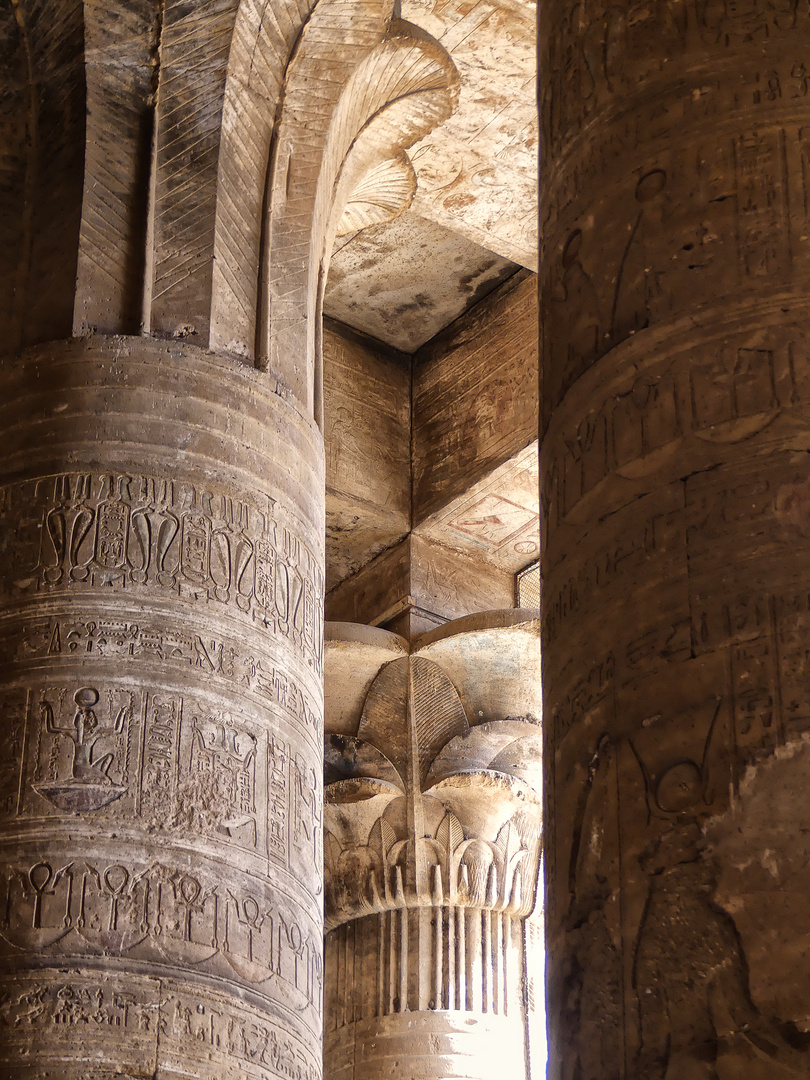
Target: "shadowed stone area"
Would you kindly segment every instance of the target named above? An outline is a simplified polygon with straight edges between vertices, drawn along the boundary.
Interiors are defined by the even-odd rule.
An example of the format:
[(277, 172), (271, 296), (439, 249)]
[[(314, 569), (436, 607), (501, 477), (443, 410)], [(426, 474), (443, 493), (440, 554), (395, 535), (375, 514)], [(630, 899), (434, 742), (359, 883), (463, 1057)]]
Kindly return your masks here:
[(810, 429), (807, 405), (808, 260), (806, 139), (808, 112), (801, 55), (810, 39), (808, 11), (786, 5), (586, 5), (552, 1), (541, 4), (542, 225), (545, 249), (541, 285), (542, 364), (543, 660), (546, 729), (548, 985), (551, 1077), (587, 1080), (730, 1080), (810, 1074), (810, 984), (799, 956), (805, 905), (794, 901), (805, 868), (801, 798), (788, 813), (789, 794), (806, 782), (808, 558), (805, 500)]

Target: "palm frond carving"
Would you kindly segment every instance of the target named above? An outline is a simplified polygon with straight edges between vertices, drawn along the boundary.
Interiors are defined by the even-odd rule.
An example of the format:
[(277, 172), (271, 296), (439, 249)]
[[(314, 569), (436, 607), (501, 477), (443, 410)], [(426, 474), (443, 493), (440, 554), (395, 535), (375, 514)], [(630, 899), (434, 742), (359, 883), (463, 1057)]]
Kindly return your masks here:
[(326, 817), (325, 867), (327, 929), (363, 915), (396, 908), (456, 905), (526, 916), (534, 905), (541, 836), (539, 781), (540, 728), (534, 721), (507, 719), (472, 727), (454, 684), (438, 664), (423, 657), (399, 657), (383, 667), (369, 689), (355, 736), (327, 736), (325, 775)]

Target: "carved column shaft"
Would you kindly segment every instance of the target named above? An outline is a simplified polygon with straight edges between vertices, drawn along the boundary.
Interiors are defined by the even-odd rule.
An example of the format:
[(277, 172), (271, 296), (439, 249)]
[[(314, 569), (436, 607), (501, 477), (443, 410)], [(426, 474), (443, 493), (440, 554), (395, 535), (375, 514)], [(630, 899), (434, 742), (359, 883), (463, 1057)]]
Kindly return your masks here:
[(5, 366), (0, 377), (0, 426), (4, 433), (4, 474), (0, 497), (0, 653), (3, 709), (0, 847), (0, 1072), (9, 1077), (57, 1067), (65, 1077), (134, 1075), (320, 1077), (322, 954), (320, 905), (322, 646), (322, 446), (319, 431), (265, 376), (191, 346), (123, 337), (40, 346)]
[(807, 774), (801, 741), (810, 717), (806, 672), (810, 609), (808, 605), (808, 269), (808, 11), (793, 4), (602, 4), (547, 0), (541, 7), (543, 152), (543, 613), (548, 821), (550, 1076), (570, 1078), (765, 1077), (806, 1074), (810, 984), (794, 957), (796, 936), (806, 933), (806, 907), (789, 898), (807, 885), (803, 811), (776, 813)]
[(319, 1080), (322, 1036), (322, 641), (324, 501), (320, 339), (323, 292), (335, 234), (393, 218), (412, 202), (416, 176), (404, 152), (453, 111), (459, 79), (446, 51), (419, 29), (392, 17), (391, 1), (291, 0), (202, 2), (143, 0), (96, 7), (71, 0), (15, 0), (0, 7), (0, 282), (0, 355), (0, 703), (0, 1074), (70, 1080), (127, 1076)]
[[(523, 921), (503, 913), (446, 904), (434, 907), (395, 909), (349, 922), (331, 931), (326, 938), (325, 970), (328, 974), (326, 997), (328, 1075), (335, 1079), (388, 1076), (394, 1058), (424, 1078), (463, 1075), (471, 1080), (492, 1080), (493, 1047), (501, 1047), (501, 1063), (525, 1075)], [(448, 1072), (448, 1056), (454, 1063)]]
[[(491, 1080), (496, 1068), (513, 1078), (528, 1077), (526, 919), (534, 905), (540, 841), (540, 806), (535, 787), (539, 733), (529, 691), (516, 676), (521, 660), (537, 659), (536, 625), (511, 612), (496, 626), (465, 619), (421, 640), (418, 654), (407, 657), (404, 638), (347, 624), (330, 624), (326, 683), (327, 707), (325, 849), (326, 887), (326, 1074), (329, 1080), (373, 1080), (402, 1076)], [(498, 693), (486, 682), (500, 667), (499, 634), (511, 638), (510, 671)], [(354, 688), (347, 696), (340, 668), (353, 663)], [(480, 722), (471, 727), (466, 710)]]

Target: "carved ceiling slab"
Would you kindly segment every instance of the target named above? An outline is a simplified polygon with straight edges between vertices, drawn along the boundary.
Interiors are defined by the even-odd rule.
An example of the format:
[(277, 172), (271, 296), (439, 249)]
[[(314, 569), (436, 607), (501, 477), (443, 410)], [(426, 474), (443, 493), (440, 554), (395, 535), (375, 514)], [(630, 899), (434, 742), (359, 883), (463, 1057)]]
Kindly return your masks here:
[(420, 535), (457, 550), (481, 556), (503, 569), (515, 573), (538, 558), (540, 545), (539, 511), (538, 446), (535, 442), (462, 495), (427, 519), (417, 530)]
[(482, 246), (525, 267), (537, 270), (537, 188), (538, 134), (535, 88), (536, 51), (535, 4), (497, 0), (403, 0), (403, 15), (433, 35), (449, 52), (462, 80), (457, 113), (409, 151), (419, 181), (414, 207), (417, 213), (441, 223)]

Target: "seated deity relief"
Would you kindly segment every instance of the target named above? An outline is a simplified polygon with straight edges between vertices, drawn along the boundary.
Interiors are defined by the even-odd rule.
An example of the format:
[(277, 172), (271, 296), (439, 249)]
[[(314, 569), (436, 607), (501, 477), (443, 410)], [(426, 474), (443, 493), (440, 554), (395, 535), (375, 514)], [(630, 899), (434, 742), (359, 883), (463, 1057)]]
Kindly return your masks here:
[(42, 796), (60, 809), (73, 812), (86, 812), (96, 810), (120, 798), (127, 791), (127, 784), (115, 783), (109, 772), (116, 760), (116, 750), (109, 748), (111, 741), (123, 734), (131, 709), (127, 704), (119, 709), (111, 723), (100, 723), (94, 709), (99, 701), (99, 691), (86, 685), (76, 690), (73, 697), (76, 708), (71, 721), (67, 724), (56, 721), (53, 705), (44, 698), (40, 704), (40, 711), (47, 733), (65, 740), (68, 747), (69, 765), (66, 775), (62, 775), (59, 765), (54, 766), (57, 776), (34, 784), (34, 789)]

